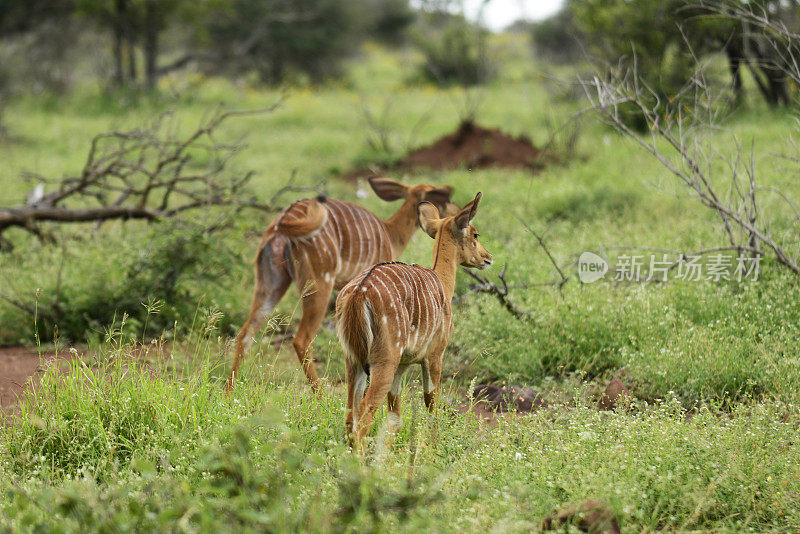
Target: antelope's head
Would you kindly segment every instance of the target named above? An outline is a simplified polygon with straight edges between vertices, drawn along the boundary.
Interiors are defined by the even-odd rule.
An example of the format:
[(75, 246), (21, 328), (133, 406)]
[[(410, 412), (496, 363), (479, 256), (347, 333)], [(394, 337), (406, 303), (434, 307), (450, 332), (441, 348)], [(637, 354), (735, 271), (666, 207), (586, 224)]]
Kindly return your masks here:
[(478, 240), (479, 234), (471, 222), (475, 216), (482, 194), (478, 193), (475, 198), (467, 204), (453, 216), (439, 219), (436, 208), (432, 204), (425, 202), (418, 205), (418, 213), (421, 227), (430, 236), (435, 239), (441, 233), (442, 239), (452, 243), (455, 249), (457, 262), (462, 266), (483, 269), (492, 264), (492, 255), (488, 253)]
[(449, 199), (453, 189), (449, 186), (435, 187), (427, 184), (411, 185), (406, 185), (384, 177), (374, 177), (369, 179), (370, 185), (380, 199), (387, 201), (403, 199), (411, 206), (416, 206), (421, 202), (428, 202), (434, 205), (439, 212), (440, 217), (448, 217), (459, 213), (459, 207)]

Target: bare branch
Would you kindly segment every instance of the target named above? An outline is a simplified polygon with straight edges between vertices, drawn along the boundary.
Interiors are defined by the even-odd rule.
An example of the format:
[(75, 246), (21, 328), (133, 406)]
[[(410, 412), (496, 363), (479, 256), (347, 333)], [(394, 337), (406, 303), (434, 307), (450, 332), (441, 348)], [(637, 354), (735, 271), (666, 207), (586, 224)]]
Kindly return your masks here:
[(463, 271), (478, 282), (470, 287), (470, 291), (476, 293), (489, 293), (495, 295), (502, 306), (514, 316), (521, 319), (530, 317), (530, 312), (522, 310), (518, 307), (508, 298), (509, 292), (509, 286), (506, 279), (507, 263), (498, 275), (497, 275), (501, 285), (497, 285), (486, 278), (469, 269), (464, 268)]
[[(40, 227), (41, 222), (71, 223), (134, 219), (155, 220), (177, 216), (185, 212), (213, 206), (231, 206), (238, 210), (246, 208), (272, 212), (280, 208), (275, 205), (280, 195), (290, 191), (319, 191), (319, 187), (300, 187), (293, 185), (294, 177), (274, 194), (268, 203), (260, 202), (248, 192), (248, 185), (253, 173), (232, 173), (228, 167), (233, 158), (244, 146), (240, 143), (227, 144), (216, 141), (216, 133), (220, 125), (230, 118), (265, 113), (276, 109), (280, 101), (264, 110), (225, 110), (218, 108), (209, 114), (194, 131), (185, 137), (175, 135), (176, 126), (173, 113), (162, 114), (149, 128), (101, 133), (92, 139), (84, 167), (78, 176), (68, 176), (56, 181), (31, 175), (27, 178), (38, 183), (35, 193), (24, 206), (0, 207), (0, 233), (12, 227), (22, 228), (47, 241), (51, 236)], [(52, 192), (43, 193), (45, 186), (52, 186)]]
[[(567, 282), (569, 278), (564, 273), (551, 253), (544, 240), (544, 234), (540, 234), (536, 232), (526, 223), (517, 216), (517, 219), (529, 233), (535, 237), (543, 251), (544, 251), (560, 278), (555, 284), (559, 292), (559, 294), (563, 296), (563, 287)], [(503, 271), (505, 273), (505, 267)]]
[[(760, 245), (772, 250), (778, 262), (796, 274), (800, 274), (799, 262), (773, 239), (768, 230), (768, 223), (761, 220), (758, 206), (755, 161), (752, 147), (748, 159), (743, 163), (741, 143), (735, 138), (735, 151), (726, 155), (714, 149), (714, 133), (719, 130), (717, 106), (700, 69), (682, 91), (684, 97), (691, 96), (691, 105), (682, 98), (676, 98), (674, 102), (662, 102), (642, 82), (635, 69), (611, 70), (603, 76), (597, 75), (592, 80), (584, 81), (584, 89), (591, 106), (603, 119), (620, 133), (650, 153), (684, 185), (688, 188), (701, 203), (716, 213), (731, 244), (740, 254), (761, 255)], [(729, 169), (730, 190), (738, 197), (726, 201), (718, 194), (712, 172), (715, 163), (721, 160)], [(643, 116), (650, 133), (641, 133), (633, 130), (627, 123), (619, 108), (624, 104)], [(671, 148), (672, 152), (664, 150), (664, 141)]]

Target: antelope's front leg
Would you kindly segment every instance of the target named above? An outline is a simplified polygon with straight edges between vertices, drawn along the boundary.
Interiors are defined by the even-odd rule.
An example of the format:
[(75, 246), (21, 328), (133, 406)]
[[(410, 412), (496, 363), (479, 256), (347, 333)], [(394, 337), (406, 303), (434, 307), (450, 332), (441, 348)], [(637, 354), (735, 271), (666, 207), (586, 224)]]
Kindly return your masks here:
[(434, 411), (436, 397), (438, 396), (442, 369), (442, 361), (444, 350), (447, 344), (442, 344), (442, 346), (431, 352), (427, 359), (423, 360), (422, 365), (423, 398), (426, 406), (430, 412)]

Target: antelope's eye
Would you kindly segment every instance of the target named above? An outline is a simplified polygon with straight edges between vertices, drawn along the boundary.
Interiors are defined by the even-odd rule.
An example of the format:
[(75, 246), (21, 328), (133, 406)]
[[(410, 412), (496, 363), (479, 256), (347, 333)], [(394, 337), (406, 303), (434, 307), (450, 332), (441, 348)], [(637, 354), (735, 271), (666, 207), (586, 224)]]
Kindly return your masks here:
[(476, 232), (474, 235), (474, 238), (477, 239), (480, 235), (480, 234)]

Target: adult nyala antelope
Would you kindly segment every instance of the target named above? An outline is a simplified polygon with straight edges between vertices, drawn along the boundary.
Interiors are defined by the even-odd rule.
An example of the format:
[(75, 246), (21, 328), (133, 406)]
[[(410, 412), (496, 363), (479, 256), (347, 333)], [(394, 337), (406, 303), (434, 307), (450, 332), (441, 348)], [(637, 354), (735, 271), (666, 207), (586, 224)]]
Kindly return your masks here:
[[(380, 263), (364, 271), (341, 290), (336, 301), (336, 321), (338, 337), (345, 351), (348, 389), (346, 427), (352, 445), (359, 448), (372, 423), (374, 414), (388, 393), (389, 431), (395, 434), (401, 425), (400, 408), (400, 386), (403, 375), (411, 364), (421, 364), (425, 405), (432, 411), (440, 383), (443, 353), (453, 330), (451, 303), (458, 266), (484, 268), (492, 263), (492, 257), (478, 241), (478, 232), (469, 222), (474, 218), (481, 196), (479, 192), (476, 197), (454, 216), (442, 218), (434, 205), (423, 201), (418, 207), (419, 222), (424, 231), (435, 240), (432, 269), (395, 262)], [(368, 375), (370, 382), (365, 393)]]
[(302, 295), (302, 317), (292, 344), (306, 376), (313, 389), (318, 387), (318, 379), (310, 352), (311, 343), (323, 320), (333, 289), (339, 289), (365, 268), (378, 262), (393, 260), (404, 250), (418, 226), (417, 205), (423, 201), (431, 202), (443, 215), (457, 213), (458, 207), (449, 201), (452, 190), (449, 186), (437, 188), (426, 184), (407, 186), (386, 178), (373, 178), (368, 181), (376, 194), (384, 201), (405, 200), (398, 211), (389, 220), (383, 221), (366, 209), (351, 203), (323, 197), (298, 201), (286, 208), (267, 229), (261, 241), (255, 263), (255, 288), (250, 315), (238, 335), (234, 360), (227, 384), (228, 391), (232, 388), (242, 360), (252, 343), (254, 337), (294, 280)]

